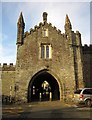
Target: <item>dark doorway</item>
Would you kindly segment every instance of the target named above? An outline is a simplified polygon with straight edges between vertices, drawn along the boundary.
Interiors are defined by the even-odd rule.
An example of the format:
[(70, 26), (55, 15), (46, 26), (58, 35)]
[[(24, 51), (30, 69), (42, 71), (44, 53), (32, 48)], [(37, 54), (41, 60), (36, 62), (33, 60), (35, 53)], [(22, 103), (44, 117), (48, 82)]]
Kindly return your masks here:
[(34, 75), (31, 80), (28, 87), (28, 102), (35, 101), (44, 101), (55, 100), (59, 100), (60, 98), (59, 86), (55, 78), (49, 73), (48, 72), (47, 70), (42, 70), (44, 71), (41, 71)]

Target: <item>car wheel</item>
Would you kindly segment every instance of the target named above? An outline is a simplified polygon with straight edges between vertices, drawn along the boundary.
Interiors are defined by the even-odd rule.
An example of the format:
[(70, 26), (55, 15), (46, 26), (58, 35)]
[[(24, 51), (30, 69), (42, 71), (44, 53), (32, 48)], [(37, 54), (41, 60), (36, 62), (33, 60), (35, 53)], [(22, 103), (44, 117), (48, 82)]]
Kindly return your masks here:
[(86, 105), (87, 107), (91, 107), (91, 100), (86, 100)]

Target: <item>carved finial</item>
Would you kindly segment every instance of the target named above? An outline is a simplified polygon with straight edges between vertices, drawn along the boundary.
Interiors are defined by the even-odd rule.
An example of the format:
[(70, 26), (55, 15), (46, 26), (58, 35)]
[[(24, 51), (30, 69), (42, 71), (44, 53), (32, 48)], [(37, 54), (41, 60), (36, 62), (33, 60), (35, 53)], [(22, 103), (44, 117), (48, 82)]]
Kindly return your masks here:
[(72, 26), (69, 18), (67, 14), (66, 13), (65, 24), (65, 31), (73, 29), (72, 28)]
[(70, 23), (70, 21), (68, 15), (66, 13), (65, 24)]
[(43, 22), (47, 22), (47, 15), (48, 15), (45, 11), (43, 14)]
[(18, 21), (18, 24), (22, 24), (24, 27), (25, 25), (24, 21), (23, 16), (21, 11)]
[(21, 11), (18, 21), (17, 26), (17, 43), (16, 43), (18, 46), (23, 44), (23, 38), (25, 25), (22, 13)]

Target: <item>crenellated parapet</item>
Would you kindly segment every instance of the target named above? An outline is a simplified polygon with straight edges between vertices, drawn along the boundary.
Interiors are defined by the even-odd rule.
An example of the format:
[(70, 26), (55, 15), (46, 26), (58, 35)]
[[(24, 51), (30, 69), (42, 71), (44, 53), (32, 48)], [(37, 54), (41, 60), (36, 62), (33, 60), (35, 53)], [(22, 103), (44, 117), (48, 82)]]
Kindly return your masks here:
[(83, 53), (86, 54), (92, 54), (92, 44), (89, 45), (89, 47), (86, 43), (84, 46), (82, 46)]
[(59, 34), (63, 35), (61, 34), (61, 30), (56, 28), (54, 25), (53, 27), (51, 23), (46, 23), (40, 22), (39, 25), (35, 25), (34, 28), (30, 28), (29, 33), (27, 30), (24, 34), (24, 37), (22, 38), (25, 38), (30, 35), (33, 34), (33, 33), (38, 31), (38, 29), (39, 29), (44, 26), (45, 26), (45, 23), (47, 27), (52, 27), (53, 29), (54, 30)]
[[(18, 22), (19, 24), (21, 19), (21, 25), (22, 23), (21, 28), (21, 30), (20, 29), (19, 25), (18, 28), (18, 32), (20, 30), (21, 32), (22, 30), (22, 33), (17, 35), (19, 36), (18, 37), (17, 42), (18, 46), (22, 46), (20, 45), (24, 44), (24, 42), (25, 38), (29, 36), (30, 35), (32, 35), (40, 29), (42, 28), (43, 29), (45, 27), (49, 28), (50, 26), (55, 32), (56, 30), (57, 34), (61, 35), (63, 38), (68, 39), (67, 36), (69, 37), (69, 36), (72, 31), (72, 26), (69, 18), (68, 15), (66, 15), (65, 24), (64, 28), (65, 26), (65, 33), (61, 33), (61, 30), (58, 29), (54, 26), (52, 26), (52, 23), (48, 23), (47, 20), (47, 15), (48, 15), (45, 11), (43, 14), (43, 22), (41, 22), (37, 25), (34, 26), (34, 28), (30, 28), (30, 30), (25, 32), (24, 31), (25, 24), (24, 21), (22, 13), (21, 12)], [(79, 39), (81, 35), (80, 34), (77, 30), (76, 35), (76, 37)], [(80, 44), (78, 41), (77, 39), (77, 44)]]
[[(38, 32), (40, 28), (41, 29), (44, 29), (46, 27), (47, 28), (51, 28), (50, 31), (53, 29), (55, 31), (57, 31), (55, 32), (60, 35), (65, 39), (69, 39), (67, 40), (71, 39), (71, 36), (75, 37), (76, 34), (76, 45), (79, 45), (80, 47), (81, 41), (81, 35), (78, 30), (77, 32), (76, 30), (76, 33), (73, 33), (72, 28), (72, 26), (69, 18), (67, 14), (65, 20), (65, 27), (64, 25), (65, 31), (65, 33), (61, 33), (61, 30), (58, 29), (54, 26), (52, 26), (52, 23), (48, 23), (47, 20), (47, 15), (48, 15), (45, 11), (43, 14), (43, 22), (41, 22), (37, 25), (34, 26), (34, 28), (30, 28), (30, 30), (25, 32), (24, 31), (25, 25), (22, 13), (21, 12), (20, 16), (18, 20), (18, 32), (17, 43), (18, 47), (22, 45), (23, 43), (24, 45), (25, 38), (29, 36), (29, 35), (33, 35), (33, 34)], [(71, 34), (72, 32), (72, 36)]]
[(2, 71), (15, 71), (15, 65), (12, 64), (14, 63), (10, 63), (9, 66), (7, 63), (3, 63), (3, 64), (2, 66), (0, 62), (0, 67)]

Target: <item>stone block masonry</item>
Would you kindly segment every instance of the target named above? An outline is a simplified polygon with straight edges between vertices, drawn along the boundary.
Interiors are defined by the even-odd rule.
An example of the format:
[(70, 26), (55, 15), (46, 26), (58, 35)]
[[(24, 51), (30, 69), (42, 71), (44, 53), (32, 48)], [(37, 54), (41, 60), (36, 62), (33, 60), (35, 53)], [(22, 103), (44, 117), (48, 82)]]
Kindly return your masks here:
[(83, 46), (82, 47), (81, 39), (81, 35), (79, 31), (74, 32), (72, 29), (72, 25), (68, 16), (69, 15), (66, 15), (64, 28), (65, 28), (65, 33), (63, 33), (50, 23), (47, 22), (47, 15), (48, 15), (45, 11), (43, 14), (43, 22), (40, 22), (39, 25), (35, 25), (34, 29), (31, 28), (29, 33), (28, 31), (24, 32), (25, 24), (22, 13), (20, 14), (17, 25), (17, 39), (16, 43), (17, 47), (17, 52), (16, 65), (4, 63), (1, 67), (2, 75), (1, 73), (2, 85), (2, 95), (5, 96), (10, 96), (15, 97), (17, 103), (18, 101), (23, 102), (27, 102), (43, 100), (49, 100), (50, 95), (52, 95), (52, 100), (71, 101), (75, 90), (80, 88), (83, 87), (90, 87), (90, 82), (92, 82), (92, 77), (91, 73), (92, 65), (92, 45), (88, 46), (87, 45)]

